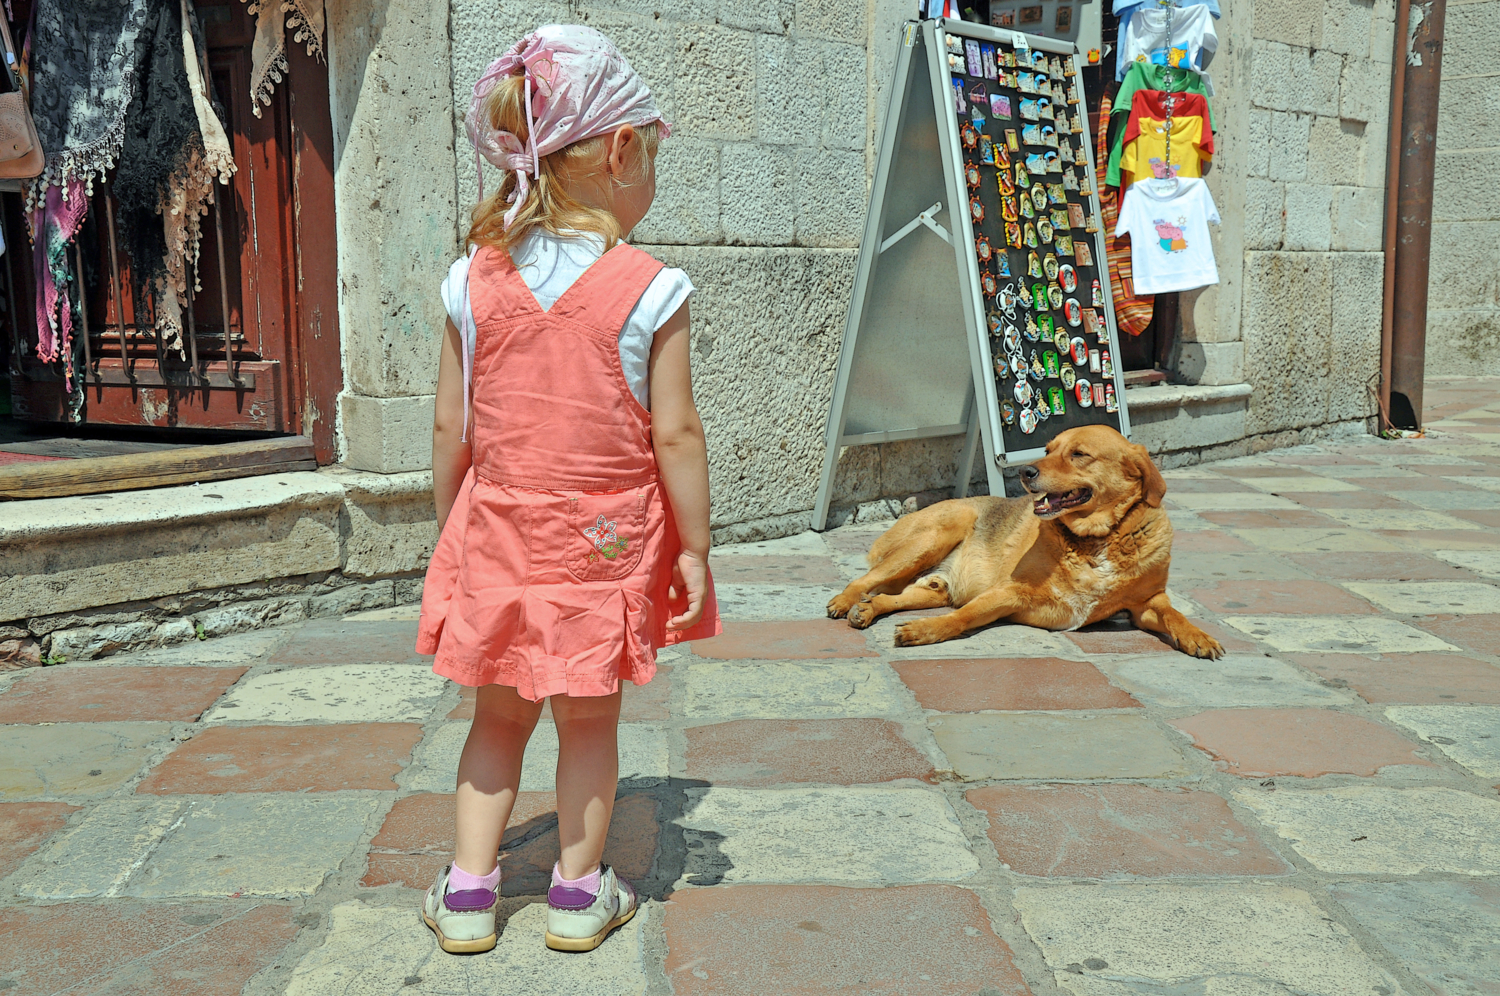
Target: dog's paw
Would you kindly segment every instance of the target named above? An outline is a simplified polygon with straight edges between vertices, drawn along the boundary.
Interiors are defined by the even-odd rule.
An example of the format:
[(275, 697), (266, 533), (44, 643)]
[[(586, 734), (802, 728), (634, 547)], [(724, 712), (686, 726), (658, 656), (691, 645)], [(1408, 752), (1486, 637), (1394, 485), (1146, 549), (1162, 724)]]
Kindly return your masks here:
[(908, 621), (897, 626), (895, 632), (895, 646), (917, 646), (943, 642), (961, 635), (962, 630), (951, 623), (945, 621), (946, 617), (939, 616)]
[(847, 619), (850, 626), (857, 629), (864, 629), (871, 625), (878, 617), (871, 602), (867, 600), (857, 603), (848, 609)]
[(1224, 656), (1225, 651), (1221, 644), (1210, 635), (1195, 628), (1190, 631), (1178, 635), (1177, 642), (1179, 651), (1198, 658), (1216, 660)]
[(828, 617), (836, 619), (845, 617), (853, 606), (861, 601), (860, 597), (845, 590), (828, 601), (826, 609)]

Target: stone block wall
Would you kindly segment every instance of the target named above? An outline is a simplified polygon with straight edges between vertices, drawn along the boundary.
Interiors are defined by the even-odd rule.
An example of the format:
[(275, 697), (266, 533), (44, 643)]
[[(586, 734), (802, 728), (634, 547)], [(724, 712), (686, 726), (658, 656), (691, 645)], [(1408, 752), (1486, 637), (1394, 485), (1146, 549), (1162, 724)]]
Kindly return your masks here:
[(1374, 408), (1367, 386), (1378, 372), (1382, 270), (1381, 235), (1394, 11), (1392, 0), (1256, 0), (1224, 7), (1218, 53), (1212, 65), (1218, 155), (1209, 182), (1225, 221), (1214, 237), (1222, 284), (1203, 293), (1185, 311), (1183, 360), (1208, 372), (1199, 383), (1224, 383), (1236, 377), (1253, 385), (1245, 432), (1273, 440), (1296, 430), (1370, 417)]
[(1500, 0), (1450, 0), (1447, 7), (1438, 122), (1426, 361), (1429, 374), (1493, 374), (1500, 365), (1500, 186), (1494, 179), (1500, 172)]

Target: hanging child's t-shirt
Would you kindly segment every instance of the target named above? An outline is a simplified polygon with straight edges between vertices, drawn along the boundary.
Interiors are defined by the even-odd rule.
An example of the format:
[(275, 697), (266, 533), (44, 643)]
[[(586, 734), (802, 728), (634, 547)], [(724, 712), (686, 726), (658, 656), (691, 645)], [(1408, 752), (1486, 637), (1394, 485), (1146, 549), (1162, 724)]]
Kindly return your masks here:
[(1153, 8), (1148, 4), (1134, 10), (1121, 35), (1116, 78), (1122, 80), (1131, 62), (1144, 61), (1164, 66), (1203, 71), (1211, 60), (1217, 48), (1217, 36), (1212, 12), (1208, 6), (1202, 5), (1179, 8)]
[(1134, 106), (1126, 127), (1119, 167), (1121, 185), (1127, 185), (1149, 178), (1166, 178), (1168, 157), (1165, 101), (1173, 100), (1170, 158), (1172, 176), (1195, 177), (1203, 175), (1203, 164), (1211, 161), (1214, 149), (1205, 98), (1196, 94), (1168, 94), (1157, 91), (1137, 90), (1133, 97)]
[(1162, 184), (1148, 181), (1134, 184), (1125, 190), (1115, 234), (1131, 237), (1131, 264), (1136, 294), (1167, 293), (1197, 288), (1218, 283), (1218, 274), (1208, 232), (1208, 223), (1219, 224), (1220, 218), (1205, 181), (1200, 178), (1183, 178)]
[(1112, 104), (1109, 129), (1111, 146), (1108, 159), (1107, 186), (1120, 185), (1119, 161), (1123, 151), (1125, 133), (1134, 108), (1134, 94), (1140, 90), (1148, 90), (1202, 95), (1204, 99), (1211, 132), (1213, 127), (1212, 105), (1199, 74), (1188, 70), (1170, 69), (1147, 62), (1132, 62)]

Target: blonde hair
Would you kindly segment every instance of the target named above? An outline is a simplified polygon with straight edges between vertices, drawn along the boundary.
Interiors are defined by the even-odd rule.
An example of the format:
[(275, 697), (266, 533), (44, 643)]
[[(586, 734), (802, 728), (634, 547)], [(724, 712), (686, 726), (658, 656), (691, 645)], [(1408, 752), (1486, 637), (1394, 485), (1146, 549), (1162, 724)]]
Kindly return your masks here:
[[(512, 206), (507, 200), (518, 184), (515, 172), (507, 172), (498, 189), (473, 207), (467, 242), (509, 251), (532, 227), (539, 226), (557, 235), (573, 230), (602, 234), (608, 251), (625, 236), (616, 217), (606, 209), (586, 205), (570, 194), (569, 187), (604, 170), (611, 132), (579, 141), (539, 159), (539, 170), (509, 229), (505, 229), (504, 216)], [(517, 74), (500, 81), (481, 103), (480, 118), (495, 130), (513, 133), (524, 146), (530, 133), (525, 107), (525, 77)], [(623, 183), (643, 182), (661, 141), (657, 122), (635, 128), (640, 141), (640, 152)]]

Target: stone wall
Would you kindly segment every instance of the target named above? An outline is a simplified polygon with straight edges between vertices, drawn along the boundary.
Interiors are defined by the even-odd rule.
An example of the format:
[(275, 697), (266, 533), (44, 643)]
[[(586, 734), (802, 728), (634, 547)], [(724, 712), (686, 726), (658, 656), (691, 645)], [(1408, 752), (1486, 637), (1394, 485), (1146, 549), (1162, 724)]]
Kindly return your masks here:
[(1494, 179), (1500, 172), (1500, 0), (1452, 0), (1447, 4), (1438, 125), (1426, 363), (1429, 374), (1492, 374), (1500, 363), (1500, 186)]
[(1378, 373), (1382, 271), (1381, 234), (1394, 8), (1391, 0), (1256, 0), (1225, 6), (1219, 26), (1220, 49), (1212, 64), (1217, 156), (1209, 181), (1224, 220), (1214, 238), (1222, 284), (1198, 295), (1184, 320), (1184, 366), (1202, 371), (1198, 382), (1224, 384), (1242, 379), (1253, 386), (1244, 429), (1269, 444), (1309, 428), (1366, 419), (1375, 411), (1368, 387)]

